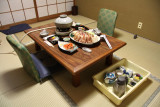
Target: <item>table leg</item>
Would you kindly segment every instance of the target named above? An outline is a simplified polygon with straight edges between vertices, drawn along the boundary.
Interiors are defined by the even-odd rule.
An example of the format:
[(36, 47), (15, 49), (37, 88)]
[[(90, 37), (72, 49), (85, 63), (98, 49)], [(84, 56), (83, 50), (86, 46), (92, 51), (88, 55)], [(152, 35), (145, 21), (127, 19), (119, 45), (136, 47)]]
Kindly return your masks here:
[(72, 74), (72, 82), (73, 86), (78, 87), (80, 84), (80, 73), (75, 73), (77, 74)]
[(41, 49), (41, 47), (36, 43), (35, 42), (35, 47), (36, 51), (40, 51)]
[(107, 65), (111, 65), (112, 63), (113, 53), (111, 54), (110, 55), (106, 57), (106, 63)]

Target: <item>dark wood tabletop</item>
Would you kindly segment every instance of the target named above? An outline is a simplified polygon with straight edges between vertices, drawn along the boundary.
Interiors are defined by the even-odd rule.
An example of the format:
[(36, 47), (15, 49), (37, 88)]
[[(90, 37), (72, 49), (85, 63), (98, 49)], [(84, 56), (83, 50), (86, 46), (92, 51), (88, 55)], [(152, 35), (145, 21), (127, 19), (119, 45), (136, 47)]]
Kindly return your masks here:
[[(48, 46), (40, 36), (40, 32), (42, 31), (37, 31), (28, 34), (34, 41), (51, 55), (60, 63), (72, 74), (72, 82), (74, 86), (78, 86), (80, 83), (80, 72), (85, 71), (85, 69), (89, 67), (96, 62), (102, 59), (102, 58), (109, 57), (111, 57), (107, 59), (111, 62), (112, 57), (113, 53), (114, 52), (119, 49), (125, 45), (126, 45), (126, 43), (113, 37), (106, 35), (112, 47), (112, 49), (109, 49), (109, 48), (105, 41), (101, 41), (98, 45), (91, 47), (92, 51), (91, 53), (86, 52), (84, 51), (80, 48), (76, 49), (78, 50), (72, 54), (68, 54), (64, 52), (62, 52), (59, 48), (57, 44), (55, 45), (53, 46), (55, 47)], [(25, 33), (26, 33), (33, 30), (46, 27), (53, 26), (54, 26), (54, 23), (50, 23), (52, 24), (49, 24), (42, 26), (26, 30), (25, 29)], [(49, 33), (49, 35), (55, 33), (55, 28), (50, 28), (52, 29), (46, 29)]]

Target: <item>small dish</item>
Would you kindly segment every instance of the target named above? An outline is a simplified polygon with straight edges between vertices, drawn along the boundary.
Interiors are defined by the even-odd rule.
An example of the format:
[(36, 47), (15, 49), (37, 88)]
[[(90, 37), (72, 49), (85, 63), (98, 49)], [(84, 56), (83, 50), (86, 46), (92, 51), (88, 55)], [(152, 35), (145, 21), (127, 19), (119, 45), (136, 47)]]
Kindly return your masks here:
[(70, 42), (58, 41), (58, 44), (59, 48), (63, 50), (64, 51), (70, 52), (71, 53), (77, 50), (78, 48), (76, 45)]
[(59, 38), (58, 36), (52, 36), (46, 39), (53, 44), (56, 44), (58, 42)]
[(76, 23), (77, 26), (80, 26), (82, 24), (80, 23)]
[(49, 36), (47, 35), (49, 34), (44, 28), (44, 30), (40, 32), (40, 36), (43, 37)]
[(66, 37), (62, 39), (66, 42), (70, 41), (70, 38), (68, 37)]

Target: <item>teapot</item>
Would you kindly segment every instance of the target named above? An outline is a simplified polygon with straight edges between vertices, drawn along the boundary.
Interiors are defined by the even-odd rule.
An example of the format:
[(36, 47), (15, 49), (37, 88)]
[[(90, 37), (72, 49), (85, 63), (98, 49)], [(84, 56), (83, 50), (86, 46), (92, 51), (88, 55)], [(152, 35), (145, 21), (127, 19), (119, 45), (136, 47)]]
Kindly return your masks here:
[(61, 16), (59, 17), (55, 20), (55, 23), (56, 27), (61, 29), (62, 27), (62, 29), (65, 28), (70, 28), (71, 27), (73, 22), (72, 19), (65, 14), (61, 14), (63, 15), (59, 15)]

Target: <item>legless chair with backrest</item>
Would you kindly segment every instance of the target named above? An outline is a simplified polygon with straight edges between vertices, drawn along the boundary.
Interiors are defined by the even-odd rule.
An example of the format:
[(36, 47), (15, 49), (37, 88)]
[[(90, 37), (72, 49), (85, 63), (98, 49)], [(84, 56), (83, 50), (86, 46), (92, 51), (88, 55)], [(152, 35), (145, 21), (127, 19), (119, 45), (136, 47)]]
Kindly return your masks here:
[(41, 82), (43, 78), (44, 78), (50, 75), (50, 73), (47, 69), (42, 63), (34, 54), (30, 54), (23, 44), (22, 44), (18, 41), (15, 40), (12, 36), (13, 35), (7, 35), (7, 37), (6, 38), (9, 43), (15, 51), (17, 54), (22, 64), (25, 71), (34, 78), (34, 80), (38, 81), (36, 82)]
[(117, 15), (117, 13), (115, 11), (107, 9), (101, 8), (103, 9), (100, 9), (98, 20), (97, 25), (98, 29), (102, 31), (101, 32), (106, 34), (110, 36), (113, 36), (115, 26)]

